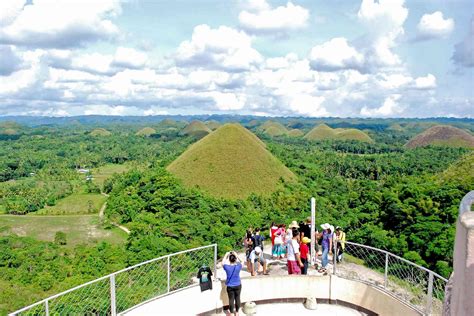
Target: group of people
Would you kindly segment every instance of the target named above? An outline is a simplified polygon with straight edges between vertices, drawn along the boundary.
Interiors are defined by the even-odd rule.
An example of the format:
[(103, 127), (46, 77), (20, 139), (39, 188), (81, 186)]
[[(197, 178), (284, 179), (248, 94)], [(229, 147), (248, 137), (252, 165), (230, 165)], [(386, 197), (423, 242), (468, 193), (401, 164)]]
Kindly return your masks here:
[[(272, 223), (269, 232), (272, 246), (271, 255), (272, 259), (282, 259), (286, 258), (287, 264), (288, 274), (307, 274), (308, 270), (311, 251), (310, 247), (311, 239), (311, 218), (309, 217), (298, 225), (297, 221), (293, 221), (286, 229), (286, 224), (280, 224)], [(333, 251), (334, 243), (336, 243), (336, 261), (340, 263), (345, 247), (345, 242), (346, 236), (341, 227), (335, 227), (327, 223), (321, 225), (322, 231), (315, 230), (314, 236), (316, 241), (316, 254), (318, 254), (319, 242), (321, 245), (321, 265), (316, 267), (320, 273), (326, 273), (329, 260), (329, 256)], [(241, 289), (240, 272), (242, 269), (242, 262), (235, 251), (226, 253), (223, 262), (223, 267), (226, 273), (226, 282), (230, 312), (237, 316), (240, 306), (240, 293)], [(268, 275), (266, 258), (264, 256), (264, 244), (265, 238), (258, 227), (253, 233), (251, 229), (247, 230), (243, 243), (245, 248), (245, 252), (247, 269), (253, 276), (257, 275), (261, 267), (264, 275)]]

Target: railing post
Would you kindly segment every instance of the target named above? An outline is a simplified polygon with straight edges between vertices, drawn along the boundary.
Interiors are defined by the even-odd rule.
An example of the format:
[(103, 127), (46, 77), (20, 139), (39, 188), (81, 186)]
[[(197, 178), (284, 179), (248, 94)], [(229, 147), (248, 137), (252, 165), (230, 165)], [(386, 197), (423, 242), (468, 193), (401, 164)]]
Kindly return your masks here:
[(213, 273), (214, 275), (214, 279), (217, 279), (217, 244), (215, 244), (214, 247), (214, 269)]
[(116, 316), (116, 295), (115, 278), (115, 274), (112, 274), (110, 277), (110, 291), (111, 309), (111, 314), (112, 316)]
[(49, 316), (49, 301), (47, 300), (45, 300), (45, 315), (48, 316)]
[(169, 294), (170, 290), (170, 256), (171, 258), (170, 254), (167, 258), (167, 291)]
[(387, 289), (388, 285), (388, 272), (389, 254), (387, 253), (385, 253), (385, 264), (384, 281), (384, 288)]
[(428, 287), (427, 292), (426, 311), (426, 315), (431, 315), (432, 310), (432, 306), (433, 288), (433, 282), (434, 276), (432, 272), (430, 270), (429, 274)]

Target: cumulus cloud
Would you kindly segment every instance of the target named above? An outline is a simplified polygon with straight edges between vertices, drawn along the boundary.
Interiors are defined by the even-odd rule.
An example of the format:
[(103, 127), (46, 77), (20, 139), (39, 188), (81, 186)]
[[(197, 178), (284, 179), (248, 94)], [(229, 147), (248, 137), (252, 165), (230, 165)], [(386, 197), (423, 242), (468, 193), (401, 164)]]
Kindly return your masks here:
[(450, 18), (445, 19), (442, 12), (438, 11), (431, 14), (424, 14), (421, 18), (417, 26), (418, 33), (416, 40), (427, 40), (441, 38), (446, 38), (453, 31), (454, 27), (454, 20)]
[(434, 75), (430, 74), (426, 75), (428, 76), (422, 77), (418, 77), (415, 81), (415, 87), (418, 89), (423, 90), (428, 89), (432, 89), (436, 88), (437, 84), (436, 83), (436, 78)]
[(378, 2), (374, 0), (363, 0), (357, 14), (360, 21), (367, 26), (368, 33), (369, 47), (365, 53), (368, 64), (371, 68), (384, 67), (392, 67), (401, 65), (401, 58), (392, 50), (397, 44), (397, 39), (404, 34), (403, 25), (407, 18), (408, 14), (408, 10), (405, 6), (405, 0), (379, 0)]
[(357, 51), (354, 47), (350, 46), (345, 38), (334, 38), (329, 41), (317, 46), (313, 47), (310, 54), (311, 65), (313, 69), (325, 71), (332, 71), (344, 69), (359, 69), (363, 66), (364, 59), (363, 55)]
[(108, 39), (118, 35), (118, 27), (109, 19), (121, 12), (119, 0), (106, 0), (94, 2), (93, 5), (85, 5), (81, 2), (70, 0), (60, 2), (52, 0), (36, 0), (31, 4), (26, 5), (19, 10), (17, 1), (3, 14), (7, 15), (3, 26), (0, 30), (0, 43), (32, 47), (57, 48), (77, 47), (93, 41)]
[(275, 8), (271, 8), (266, 1), (250, 1), (250, 5), (251, 11), (244, 10), (239, 15), (239, 21), (242, 28), (251, 33), (264, 33), (277, 34), (306, 27), (309, 17), (309, 11), (303, 7), (289, 2), (284, 6), (279, 6)]
[(468, 33), (463, 40), (455, 45), (453, 54), (452, 59), (455, 64), (459, 66), (466, 67), (474, 67), (474, 14), (471, 19), (469, 28)]
[(21, 58), (15, 53), (11, 46), (7, 45), (0, 45), (0, 76), (6, 76), (20, 69), (22, 62)]
[(223, 69), (236, 72), (248, 70), (253, 65), (260, 63), (263, 59), (259, 52), (252, 47), (252, 38), (243, 32), (224, 26), (214, 29), (204, 24), (195, 27), (190, 41), (185, 41), (180, 44), (176, 53), (175, 58), (177, 65), (185, 67), (204, 67), (210, 69)]
[(385, 98), (384, 102), (380, 107), (376, 108), (369, 108), (365, 106), (361, 109), (360, 113), (362, 116), (377, 117), (388, 117), (396, 115), (402, 113), (404, 109), (398, 102), (402, 95), (397, 94), (393, 94)]

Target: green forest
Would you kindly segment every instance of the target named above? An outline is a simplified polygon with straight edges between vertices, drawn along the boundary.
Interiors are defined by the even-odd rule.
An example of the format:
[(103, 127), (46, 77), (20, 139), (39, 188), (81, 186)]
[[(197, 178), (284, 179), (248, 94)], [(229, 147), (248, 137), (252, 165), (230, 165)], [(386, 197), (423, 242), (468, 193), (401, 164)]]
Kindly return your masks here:
[[(364, 131), (374, 141), (368, 142), (343, 139), (308, 139), (283, 133), (273, 136), (258, 128), (266, 122), (262, 118), (217, 116), (212, 118), (220, 123), (237, 122), (246, 127), (262, 141), (265, 148), (296, 176), (291, 180), (280, 177), (272, 191), (265, 194), (250, 193), (245, 199), (211, 195), (205, 188), (189, 186), (166, 167), (207, 133), (187, 134), (181, 132), (186, 125), (185, 121), (116, 122), (97, 119), (72, 124), (27, 122), (0, 122), (1, 127), (9, 130), (0, 139), (0, 314), (4, 314), (56, 293), (128, 266), (169, 253), (217, 242), (220, 256), (232, 249), (239, 249), (246, 229), (259, 227), (267, 230), (271, 222), (288, 223), (305, 219), (310, 213), (310, 197), (316, 197), (316, 220), (318, 225), (327, 222), (344, 228), (348, 240), (387, 250), (448, 277), (452, 270), (452, 258), (456, 219), (461, 198), (474, 187), (474, 151), (468, 147), (430, 145), (411, 148), (404, 146), (408, 141), (431, 126), (448, 124), (473, 134), (474, 120), (443, 119), (439, 121), (336, 119), (319, 120), (305, 119), (277, 119), (287, 130), (296, 129), (305, 134), (322, 122), (333, 128), (352, 128)], [(69, 216), (68, 211), (79, 216), (97, 215), (97, 221), (92, 224), (106, 236), (120, 225), (131, 231), (119, 243), (112, 243), (107, 238), (72, 240), (81, 237), (70, 232), (62, 226), (49, 228), (54, 238), (39, 237), (5, 218), (37, 218), (41, 216)], [(146, 127), (154, 128), (150, 134), (136, 133)], [(74, 209), (77, 198), (88, 199)]]

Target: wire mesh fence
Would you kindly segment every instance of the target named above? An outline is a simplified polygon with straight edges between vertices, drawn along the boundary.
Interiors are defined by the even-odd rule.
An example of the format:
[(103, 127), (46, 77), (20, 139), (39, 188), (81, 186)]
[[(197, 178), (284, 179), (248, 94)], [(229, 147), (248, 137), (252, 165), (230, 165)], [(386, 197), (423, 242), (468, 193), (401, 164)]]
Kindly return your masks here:
[(12, 313), (9, 315), (115, 315), (158, 296), (165, 295), (198, 282), (196, 276), (199, 268), (205, 265), (216, 271), (217, 251), (217, 244), (196, 248), (161, 257), (147, 261), (84, 284), (56, 295)]
[[(435, 315), (442, 315), (442, 305), (444, 298), (444, 289), (448, 280), (423, 267), (383, 250), (351, 242), (344, 242), (343, 260), (339, 261), (336, 255), (334, 258), (334, 270), (336, 275), (346, 278), (370, 284), (386, 291), (412, 306), (424, 314)], [(337, 243), (334, 248), (337, 249)]]

